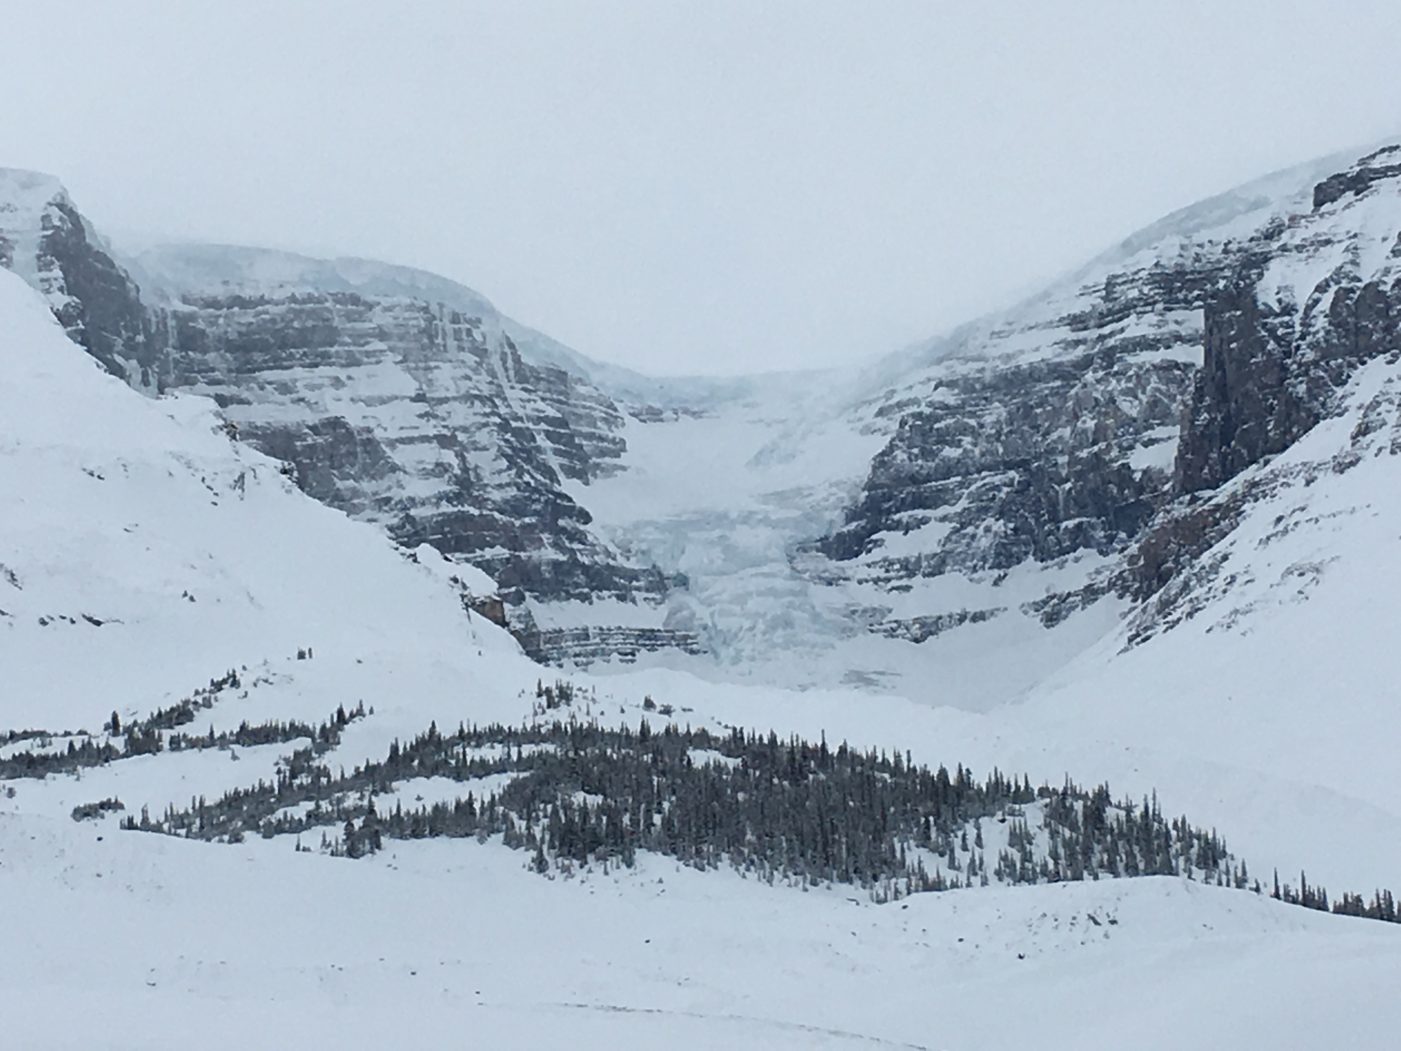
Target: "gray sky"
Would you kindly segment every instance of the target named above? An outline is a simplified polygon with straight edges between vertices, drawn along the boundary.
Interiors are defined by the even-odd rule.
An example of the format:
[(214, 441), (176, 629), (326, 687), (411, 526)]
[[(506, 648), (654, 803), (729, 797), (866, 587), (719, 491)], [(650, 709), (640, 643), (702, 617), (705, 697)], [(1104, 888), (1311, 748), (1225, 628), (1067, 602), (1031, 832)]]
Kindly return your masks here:
[(0, 164), (58, 173), (82, 207), (102, 228), (376, 257), (436, 270), (481, 290), (506, 312), (591, 355), (655, 372), (732, 372), (829, 364), (874, 356), (1006, 303), (1167, 211), (1275, 168), (1401, 130), (1401, 3), (1390, 2), (1026, 3), (655, 3), (145, 2), (0, 2)]

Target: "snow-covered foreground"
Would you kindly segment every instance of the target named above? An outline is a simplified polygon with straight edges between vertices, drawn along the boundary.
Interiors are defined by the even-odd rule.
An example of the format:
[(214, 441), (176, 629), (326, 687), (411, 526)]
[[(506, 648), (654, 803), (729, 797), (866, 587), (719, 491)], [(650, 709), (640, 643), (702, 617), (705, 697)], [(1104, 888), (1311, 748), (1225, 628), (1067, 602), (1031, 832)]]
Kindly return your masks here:
[(524, 872), (522, 855), (497, 846), (438, 842), (402, 845), (362, 862), (293, 853), (284, 843), (222, 846), (144, 835), (7, 814), (0, 816), (0, 914), (10, 951), (0, 955), (0, 989), (8, 1048), (485, 1047), (670, 1047), (1178, 1048), (1186, 1038), (1211, 1047), (1388, 1047), (1401, 1020), (1394, 984), (1401, 967), (1401, 929), (1317, 914), (1241, 893), (1163, 879), (920, 895), (887, 907), (855, 903), (839, 893), (790, 891), (720, 873), (700, 874), (652, 858), (624, 876), (546, 880)]

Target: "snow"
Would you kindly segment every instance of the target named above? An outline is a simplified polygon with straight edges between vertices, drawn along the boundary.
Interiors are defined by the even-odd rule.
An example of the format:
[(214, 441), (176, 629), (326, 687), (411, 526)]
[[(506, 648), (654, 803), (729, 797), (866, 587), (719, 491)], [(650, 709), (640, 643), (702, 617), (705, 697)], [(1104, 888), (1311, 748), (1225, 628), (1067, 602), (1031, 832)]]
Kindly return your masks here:
[[(718, 679), (757, 675), (792, 680), (794, 665), (852, 631), (840, 614), (824, 607), (824, 592), (793, 565), (797, 545), (829, 530), (860, 485), (870, 460), (885, 439), (861, 430), (859, 421), (839, 411), (842, 392), (796, 382), (782, 385), (757, 383), (746, 395), (699, 416), (679, 415), (650, 423), (631, 418), (623, 434), (628, 446), (625, 471), (567, 490), (594, 515), (594, 525), (617, 546), (657, 564), (664, 572), (684, 574), (689, 584), (657, 615), (669, 626), (695, 626), (715, 655), (697, 659), (666, 655), (641, 657), (641, 662), (679, 665)], [(574, 623), (547, 607), (535, 612), (540, 623)]]
[(1401, 1014), (1390, 989), (1401, 960), (1401, 932), (1379, 924), (1322, 916), (1239, 893), (1163, 879), (922, 895), (888, 908), (853, 903), (840, 894), (795, 892), (720, 873), (703, 874), (649, 861), (630, 874), (551, 881), (526, 874), (523, 855), (496, 847), (431, 841), (405, 845), (361, 863), (293, 852), (284, 842), (220, 846), (64, 827), (43, 819), (0, 815), (0, 905), (8, 938), (27, 950), (0, 957), (0, 1000), (25, 1007), (7, 1012), (7, 1038), (17, 1047), (74, 1048), (245, 1048), (249, 1046), (364, 1047), (398, 1044), (409, 1026), (416, 1041), (510, 1048), (553, 1046), (567, 1033), (570, 1047), (973, 1048), (990, 1046), (1091, 1047), (1181, 1047), (1182, 1026), (1162, 1024), (1162, 1005), (1204, 1027), (1212, 1047), (1387, 1047)]
[(1144, 436), (1149, 443), (1139, 447), (1130, 454), (1128, 462), (1135, 471), (1142, 471), (1151, 467), (1170, 474), (1174, 466), (1179, 436), (1179, 427), (1163, 427), (1150, 432)]
[(144, 278), (143, 285), (176, 301), (184, 295), (221, 287), (229, 292), (272, 294), (281, 290), (311, 287), (389, 297), (422, 298), (439, 301), (473, 315), (495, 316), (495, 309), (481, 294), (435, 274), (411, 268), (357, 258), (317, 259), (283, 251), (230, 245), (173, 244), (148, 247), (132, 260), (133, 268)]
[(67, 194), (59, 180), (48, 174), (18, 169), (0, 168), (0, 257), (9, 256), (9, 268), (32, 286), (43, 291), (55, 308), (62, 306), (68, 299), (61, 274), (51, 265), (46, 266), (40, 256), (39, 247), (46, 215), (55, 203), (68, 203)]
[(495, 595), (499, 589), (495, 580), (483, 570), (472, 564), (442, 555), (435, 547), (425, 543), (415, 547), (413, 557), (418, 564), (436, 576), (461, 585), (470, 594), (476, 597)]
[(536, 624), (542, 629), (569, 629), (601, 624), (648, 628), (661, 628), (667, 623), (667, 610), (661, 607), (609, 598), (597, 598), (587, 602), (577, 601), (531, 602), (531, 608)]
[(1396, 270), (1392, 252), (1397, 236), (1397, 211), (1401, 201), (1401, 189), (1394, 180), (1383, 180), (1360, 195), (1347, 194), (1308, 217), (1307, 237), (1301, 238), (1298, 230), (1292, 231), (1283, 250), (1274, 254), (1259, 283), (1260, 301), (1277, 307), (1291, 306), (1303, 307), (1309, 295), (1335, 273), (1357, 280), (1384, 279)]
[(452, 803), (472, 796), (479, 801), (499, 792), (519, 775), (514, 773), (501, 773), (460, 781), (439, 777), (413, 779), (397, 785), (395, 791), (380, 793), (375, 796), (376, 807), (382, 812), (389, 812), (398, 804), (406, 808), (421, 807), (430, 807), (438, 803)]
[(901, 532), (885, 532), (876, 534), (877, 546), (863, 558), (877, 557), (882, 558), (916, 555), (936, 549), (938, 545), (955, 527), (950, 523), (933, 519), (909, 527)]

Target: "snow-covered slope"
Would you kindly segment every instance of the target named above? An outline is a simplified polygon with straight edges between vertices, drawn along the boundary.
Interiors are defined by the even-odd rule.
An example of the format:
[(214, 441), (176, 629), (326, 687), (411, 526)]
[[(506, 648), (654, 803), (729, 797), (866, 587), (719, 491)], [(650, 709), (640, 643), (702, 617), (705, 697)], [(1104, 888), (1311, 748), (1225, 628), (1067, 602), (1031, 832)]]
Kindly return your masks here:
[[(1048, 740), (1076, 727), (1092, 728), (1105, 777), (1127, 787), (1120, 765), (1149, 769), (1157, 786), (1201, 818), (1250, 831), (1235, 844), (1258, 858), (1263, 852), (1287, 865), (1304, 863), (1296, 848), (1283, 858), (1285, 828), (1318, 857), (1307, 864), (1320, 875), (1385, 881), (1401, 870), (1401, 853), (1391, 832), (1401, 823), (1401, 787), (1394, 755), (1401, 724), (1395, 639), (1401, 620), (1401, 364), (1395, 354), (1360, 368), (1343, 394), (1343, 413), (1324, 421), (1274, 460), (1250, 469), (1203, 507), (1231, 520), (1233, 528), (1093, 650), (1038, 687), (1022, 717), (1045, 722)], [(1205, 777), (1188, 773), (1199, 760), (1211, 766)]]
[(12, 274), (0, 272), (0, 486), (8, 512), (0, 518), (0, 648), (5, 668), (5, 725), (95, 729), (113, 708), (151, 708), (239, 665), (286, 658), (308, 645), (326, 660), (347, 663), (392, 653), (396, 661), (452, 662), (480, 649), (514, 650), (514, 642), (462, 608), (460, 593), (438, 575), (405, 559), (380, 532), (306, 498), (283, 476), (277, 463), (232, 440), (210, 401), (188, 397), (140, 398), (71, 344), (35, 293)]

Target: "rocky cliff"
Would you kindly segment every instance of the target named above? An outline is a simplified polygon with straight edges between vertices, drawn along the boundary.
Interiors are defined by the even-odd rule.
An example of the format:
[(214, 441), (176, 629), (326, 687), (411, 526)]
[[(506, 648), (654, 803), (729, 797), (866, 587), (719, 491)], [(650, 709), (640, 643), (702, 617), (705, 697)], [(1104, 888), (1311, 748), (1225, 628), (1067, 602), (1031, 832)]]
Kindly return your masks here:
[[(1350, 411), (1360, 413), (1350, 448), (1356, 449), (1385, 422), (1382, 401), (1363, 413), (1343, 396), (1361, 365), (1401, 353), (1401, 163), (1401, 145), (1370, 153), (1315, 186), (1311, 209), (1267, 223), (1248, 244), (1237, 269), (1205, 306), (1204, 364), (1193, 384), (1176, 461), (1175, 492), (1181, 497), (1150, 526), (1132, 550), (1115, 585), (1137, 599), (1151, 596), (1182, 576), (1200, 576), (1199, 558), (1228, 537), (1245, 508), (1279, 486), (1279, 472), (1258, 477), (1259, 469), (1325, 421)], [(1161, 611), (1181, 604), (1182, 581), (1152, 606)], [(1359, 453), (1343, 451), (1336, 456), (1336, 469), (1350, 469)], [(1151, 633), (1153, 626), (1141, 617), (1137, 634)]]
[[(586, 359), (499, 314), (483, 296), (433, 274), (361, 260), (315, 260), (286, 253), (219, 246), (158, 248), (120, 263), (53, 177), (8, 170), (0, 175), (0, 261), (42, 291), (70, 335), (110, 371), (151, 394), (178, 388), (213, 397), (239, 437), (281, 460), (305, 492), (355, 517), (374, 522), (410, 548), (425, 542), (496, 577), (511, 625), (533, 655), (552, 660), (628, 659), (659, 646), (698, 651), (695, 635), (666, 627), (661, 610), (670, 591), (685, 581), (626, 555), (598, 535), (578, 494), (622, 466), (622, 412), (573, 365)], [(537, 618), (556, 602), (608, 610), (607, 616), (557, 630)]]
[[(1011, 313), (973, 324), (922, 350), (927, 363), (871, 401), (873, 417), (894, 419), (894, 429), (839, 527), (815, 545), (834, 565), (825, 580), (865, 596), (868, 630), (920, 641), (953, 629), (1019, 613), (1051, 624), (1110, 593), (1142, 599), (1219, 538), (1230, 519), (1219, 503), (1194, 516), (1183, 511), (1184, 494), (1215, 490), (1253, 464), (1288, 447), (1330, 412), (1334, 397), (1357, 364), (1397, 347), (1397, 313), (1391, 268), (1401, 216), (1394, 199), (1401, 151), (1390, 146), (1352, 162), (1333, 158), (1280, 174), (1169, 216)], [(927, 583), (949, 574), (965, 582), (956, 590)], [(924, 600), (889, 601), (880, 594), (929, 593)], [(1009, 574), (1024, 580), (1020, 590), (1003, 588)]]
[[(189, 246), (149, 251), (137, 259), (167, 317), (171, 385), (214, 397), (244, 439), (290, 464), (305, 491), (359, 518), (378, 523), (407, 546), (424, 543), (483, 568), (497, 580), (521, 639), (538, 657), (583, 661), (672, 645), (695, 649), (695, 640), (668, 632), (652, 622), (670, 589), (685, 583), (625, 556), (590, 529), (591, 514), (574, 494), (620, 468), (622, 415), (611, 399), (579, 375), (523, 355), (507, 323), (478, 294), (429, 274), (362, 261), (323, 261), (257, 250)], [(603, 602), (622, 618), (587, 626), (599, 632), (555, 637), (536, 623), (543, 606), (563, 602), (588, 605)]]
[(1396, 348), (1401, 321), (1396, 286), (1396, 260), (1401, 257), (1401, 217), (1395, 215), (1401, 178), (1401, 147), (1392, 146), (1372, 153), (1314, 187), (1312, 211), (1280, 218), (1266, 225), (1245, 247), (1235, 273), (1205, 304), (1204, 365), (1195, 379), (1177, 464), (1177, 487), (1185, 493), (1215, 488), (1265, 457), (1283, 451), (1331, 411), (1336, 393), (1357, 365)]
[(67, 333), (115, 375), (148, 392), (157, 392), (163, 384), (163, 338), (142, 302), (138, 288), (75, 206), (58, 180), (42, 173), (0, 168), (0, 266), (14, 271), (44, 294)]

